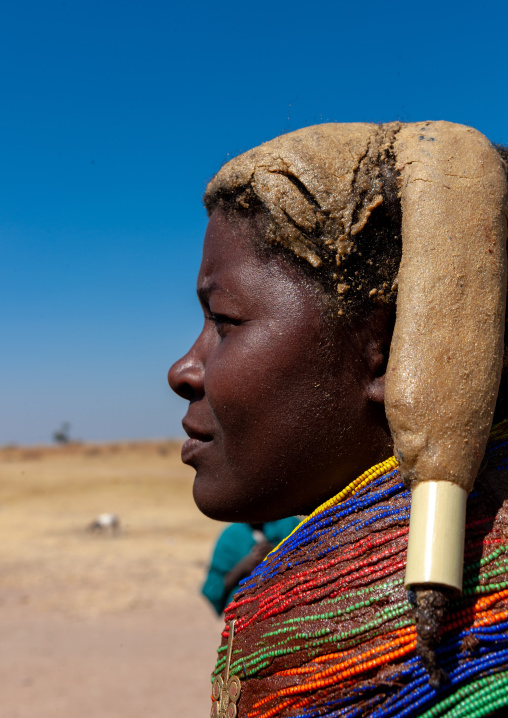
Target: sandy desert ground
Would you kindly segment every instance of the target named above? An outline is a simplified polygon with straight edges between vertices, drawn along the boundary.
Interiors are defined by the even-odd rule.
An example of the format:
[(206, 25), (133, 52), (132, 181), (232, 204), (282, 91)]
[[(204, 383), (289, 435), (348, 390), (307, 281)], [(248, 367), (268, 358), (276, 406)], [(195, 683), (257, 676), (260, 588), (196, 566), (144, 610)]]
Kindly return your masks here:
[[(160, 441), (36, 448), (3, 448), (0, 456), (0, 718), (141, 718), (196, 718), (210, 715), (210, 677), (222, 624), (198, 593), (211, 549), (222, 525), (203, 517), (195, 507), (191, 495), (193, 471), (180, 463), (180, 443)], [(91, 521), (101, 512), (114, 512), (120, 516), (121, 530), (117, 536), (86, 531)]]

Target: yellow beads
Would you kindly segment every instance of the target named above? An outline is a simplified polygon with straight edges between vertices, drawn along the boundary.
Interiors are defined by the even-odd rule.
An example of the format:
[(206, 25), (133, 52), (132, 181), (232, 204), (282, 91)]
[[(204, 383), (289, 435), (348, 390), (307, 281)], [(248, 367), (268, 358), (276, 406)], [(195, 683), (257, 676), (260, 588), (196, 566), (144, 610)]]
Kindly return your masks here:
[(372, 481), (378, 478), (384, 474), (398, 467), (398, 463), (394, 456), (372, 467), (352, 482), (344, 489), (335, 496), (318, 507), (303, 523), (323, 511), (342, 502), (363, 488)]
[(394, 456), (370, 468), (352, 482), (335, 496), (322, 504), (301, 522), (291, 533), (291, 534), (274, 548), (271, 553), (277, 551), (285, 542), (290, 537), (301, 527), (318, 514), (342, 502), (353, 495), (374, 480), (386, 473), (397, 468), (398, 463)]

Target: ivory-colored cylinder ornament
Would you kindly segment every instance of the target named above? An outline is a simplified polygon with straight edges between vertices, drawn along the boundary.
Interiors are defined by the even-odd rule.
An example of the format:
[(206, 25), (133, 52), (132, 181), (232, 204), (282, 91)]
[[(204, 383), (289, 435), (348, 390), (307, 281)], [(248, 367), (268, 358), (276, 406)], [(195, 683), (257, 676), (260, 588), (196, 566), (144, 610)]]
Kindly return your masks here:
[(407, 563), (405, 582), (406, 587), (435, 585), (462, 591), (462, 583), (465, 527), (467, 492), (457, 484), (447, 481), (426, 481), (417, 484), (413, 489), (412, 495)]

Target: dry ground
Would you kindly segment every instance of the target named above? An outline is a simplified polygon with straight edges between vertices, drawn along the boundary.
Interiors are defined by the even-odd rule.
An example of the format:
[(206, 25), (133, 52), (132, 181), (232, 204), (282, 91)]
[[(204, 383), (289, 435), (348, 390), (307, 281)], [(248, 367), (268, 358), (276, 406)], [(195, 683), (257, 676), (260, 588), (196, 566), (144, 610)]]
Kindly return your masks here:
[[(222, 526), (203, 517), (193, 504), (191, 493), (193, 471), (180, 463), (178, 443), (160, 441), (104, 445), (78, 445), (59, 448), (0, 449), (0, 686), (0, 718), (141, 718), (196, 718), (209, 715), (209, 678), (222, 625), (198, 594), (213, 543)], [(85, 528), (102, 511), (119, 514), (122, 528), (118, 536), (92, 534)]]

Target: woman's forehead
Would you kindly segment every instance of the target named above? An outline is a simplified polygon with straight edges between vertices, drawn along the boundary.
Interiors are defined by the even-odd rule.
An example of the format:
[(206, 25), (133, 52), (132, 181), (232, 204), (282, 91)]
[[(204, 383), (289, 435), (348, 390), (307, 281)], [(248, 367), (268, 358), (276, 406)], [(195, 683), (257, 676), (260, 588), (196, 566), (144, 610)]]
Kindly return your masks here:
[(252, 263), (256, 255), (249, 225), (246, 221), (240, 222), (231, 219), (219, 210), (215, 210), (210, 219), (205, 234), (203, 248), (202, 259), (198, 277), (198, 285), (209, 291), (213, 288), (217, 288), (217, 275), (234, 272)]
[(197, 281), (197, 291), (201, 302), (207, 305), (212, 297), (226, 299), (240, 299), (245, 306), (253, 307), (256, 303), (258, 308), (272, 306), (275, 311), (295, 312), (299, 311), (302, 317), (306, 316), (308, 321), (314, 322), (303, 306), (308, 304), (312, 314), (322, 313), (323, 308), (321, 303), (317, 301), (315, 292), (303, 274), (289, 261), (276, 253), (268, 257), (262, 257), (256, 247), (256, 226), (245, 219), (239, 222), (220, 211), (215, 211), (212, 215), (205, 235), (202, 260)]

